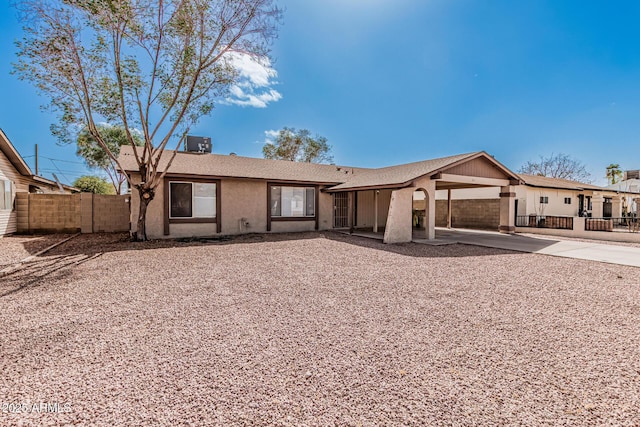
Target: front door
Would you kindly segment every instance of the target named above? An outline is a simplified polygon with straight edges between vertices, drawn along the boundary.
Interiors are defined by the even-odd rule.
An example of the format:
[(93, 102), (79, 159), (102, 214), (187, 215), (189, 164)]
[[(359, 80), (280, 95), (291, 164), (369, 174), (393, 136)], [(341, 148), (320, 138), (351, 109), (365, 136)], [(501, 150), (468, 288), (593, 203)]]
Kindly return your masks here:
[(333, 193), (333, 203), (334, 207), (333, 222), (333, 228), (345, 228), (349, 227), (349, 223), (348, 218), (349, 214), (348, 203), (348, 193), (346, 192)]
[(605, 198), (603, 205), (603, 217), (607, 218), (611, 218), (612, 216), (612, 199), (610, 198)]

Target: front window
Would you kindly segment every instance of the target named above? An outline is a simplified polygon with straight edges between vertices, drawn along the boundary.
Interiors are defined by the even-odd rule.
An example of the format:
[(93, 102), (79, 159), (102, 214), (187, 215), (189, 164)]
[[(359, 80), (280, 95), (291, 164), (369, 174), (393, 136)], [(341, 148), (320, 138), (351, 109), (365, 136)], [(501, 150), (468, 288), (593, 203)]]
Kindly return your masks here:
[(7, 180), (0, 180), (0, 210), (13, 210), (12, 195), (12, 182)]
[(271, 186), (270, 191), (270, 208), (272, 217), (315, 217), (315, 187), (309, 187)]
[(182, 182), (170, 182), (170, 218), (216, 218), (216, 183)]

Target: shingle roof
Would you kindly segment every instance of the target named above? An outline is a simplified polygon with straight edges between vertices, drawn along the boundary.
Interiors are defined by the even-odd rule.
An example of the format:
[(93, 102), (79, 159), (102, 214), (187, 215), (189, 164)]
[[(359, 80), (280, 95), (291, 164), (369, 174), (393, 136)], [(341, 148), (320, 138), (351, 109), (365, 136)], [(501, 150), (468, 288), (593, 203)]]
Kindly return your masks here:
[(366, 170), (351, 176), (348, 181), (334, 187), (330, 190), (343, 190), (359, 188), (368, 188), (398, 186), (402, 186), (415, 179), (424, 175), (431, 174), (455, 163), (476, 156), (480, 152), (475, 152), (452, 156), (399, 165), (375, 169)]
[(5, 155), (20, 174), (24, 176), (32, 176), (33, 174), (28, 166), (24, 160), (12, 144), (4, 132), (0, 128), (0, 151)]
[(519, 175), (526, 185), (537, 187), (541, 187), (574, 190), (606, 190), (605, 188), (593, 185), (565, 179), (523, 174), (519, 174)]
[[(286, 181), (307, 182), (333, 184), (345, 182), (351, 172), (356, 173), (365, 170), (361, 168), (348, 168), (332, 165), (244, 157), (240, 156), (178, 152), (171, 165), (170, 172), (175, 174), (207, 175), (209, 176), (247, 178)], [(134, 172), (139, 169), (131, 146), (123, 146), (120, 152), (119, 161), (124, 170)], [(159, 170), (164, 170), (173, 151), (166, 150), (160, 163)]]
[[(490, 158), (485, 152), (476, 152), (375, 169), (369, 169), (278, 160), (272, 160), (235, 156), (178, 152), (170, 168), (171, 174), (182, 174), (223, 177), (228, 177), (318, 183), (333, 185), (328, 191), (343, 191), (368, 188), (397, 188), (406, 186), (413, 180), (422, 176), (438, 172), (457, 163), (483, 155)], [(122, 146), (119, 161), (125, 171), (136, 172), (138, 168), (132, 146)], [(173, 151), (166, 151), (161, 162), (159, 170), (164, 170)], [(518, 177), (501, 166), (516, 179)]]

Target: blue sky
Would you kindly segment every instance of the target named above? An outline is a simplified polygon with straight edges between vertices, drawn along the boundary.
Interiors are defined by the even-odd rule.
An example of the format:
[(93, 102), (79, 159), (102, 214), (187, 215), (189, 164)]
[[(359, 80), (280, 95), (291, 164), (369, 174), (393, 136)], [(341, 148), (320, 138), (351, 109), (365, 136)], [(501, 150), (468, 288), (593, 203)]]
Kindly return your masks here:
[[(563, 152), (585, 163), (596, 183), (605, 184), (605, 166), (618, 162), (623, 169), (640, 169), (640, 6), (636, 1), (486, 0), (284, 0), (279, 3), (286, 8), (283, 26), (273, 48), (273, 62), (265, 74), (246, 72), (264, 108), (236, 105), (253, 103), (245, 92), (232, 102), (220, 103), (210, 117), (204, 117), (191, 134), (212, 137), (215, 152), (259, 157), (267, 132), (285, 127), (306, 128), (329, 139), (336, 163), (367, 167), (383, 166), (485, 149), (512, 170), (540, 156)], [(31, 86), (9, 74), (15, 55), (14, 41), (22, 35), (15, 13), (6, 0), (0, 0), (0, 86), (3, 101), (0, 105), (0, 126), (32, 166), (35, 142), (39, 144), (44, 175), (57, 170), (62, 181), (70, 181), (85, 171), (73, 147), (58, 147), (48, 129), (54, 118), (38, 108), (47, 101), (39, 97)]]

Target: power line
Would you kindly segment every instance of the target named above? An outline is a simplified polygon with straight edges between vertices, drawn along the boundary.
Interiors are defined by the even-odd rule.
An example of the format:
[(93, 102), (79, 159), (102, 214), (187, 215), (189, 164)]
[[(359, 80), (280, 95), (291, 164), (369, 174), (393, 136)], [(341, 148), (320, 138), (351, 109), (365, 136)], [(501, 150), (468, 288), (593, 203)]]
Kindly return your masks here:
[[(84, 163), (82, 162), (78, 162), (61, 159), (47, 157), (45, 156), (40, 156), (41, 158), (48, 159), (48, 160), (62, 162), (74, 164), (84, 165)], [(26, 156), (29, 157), (34, 157), (32, 156)]]
[(50, 159), (49, 159), (54, 166), (59, 172), (67, 181), (67, 182), (71, 182), (71, 181), (58, 167), (54, 160)]

